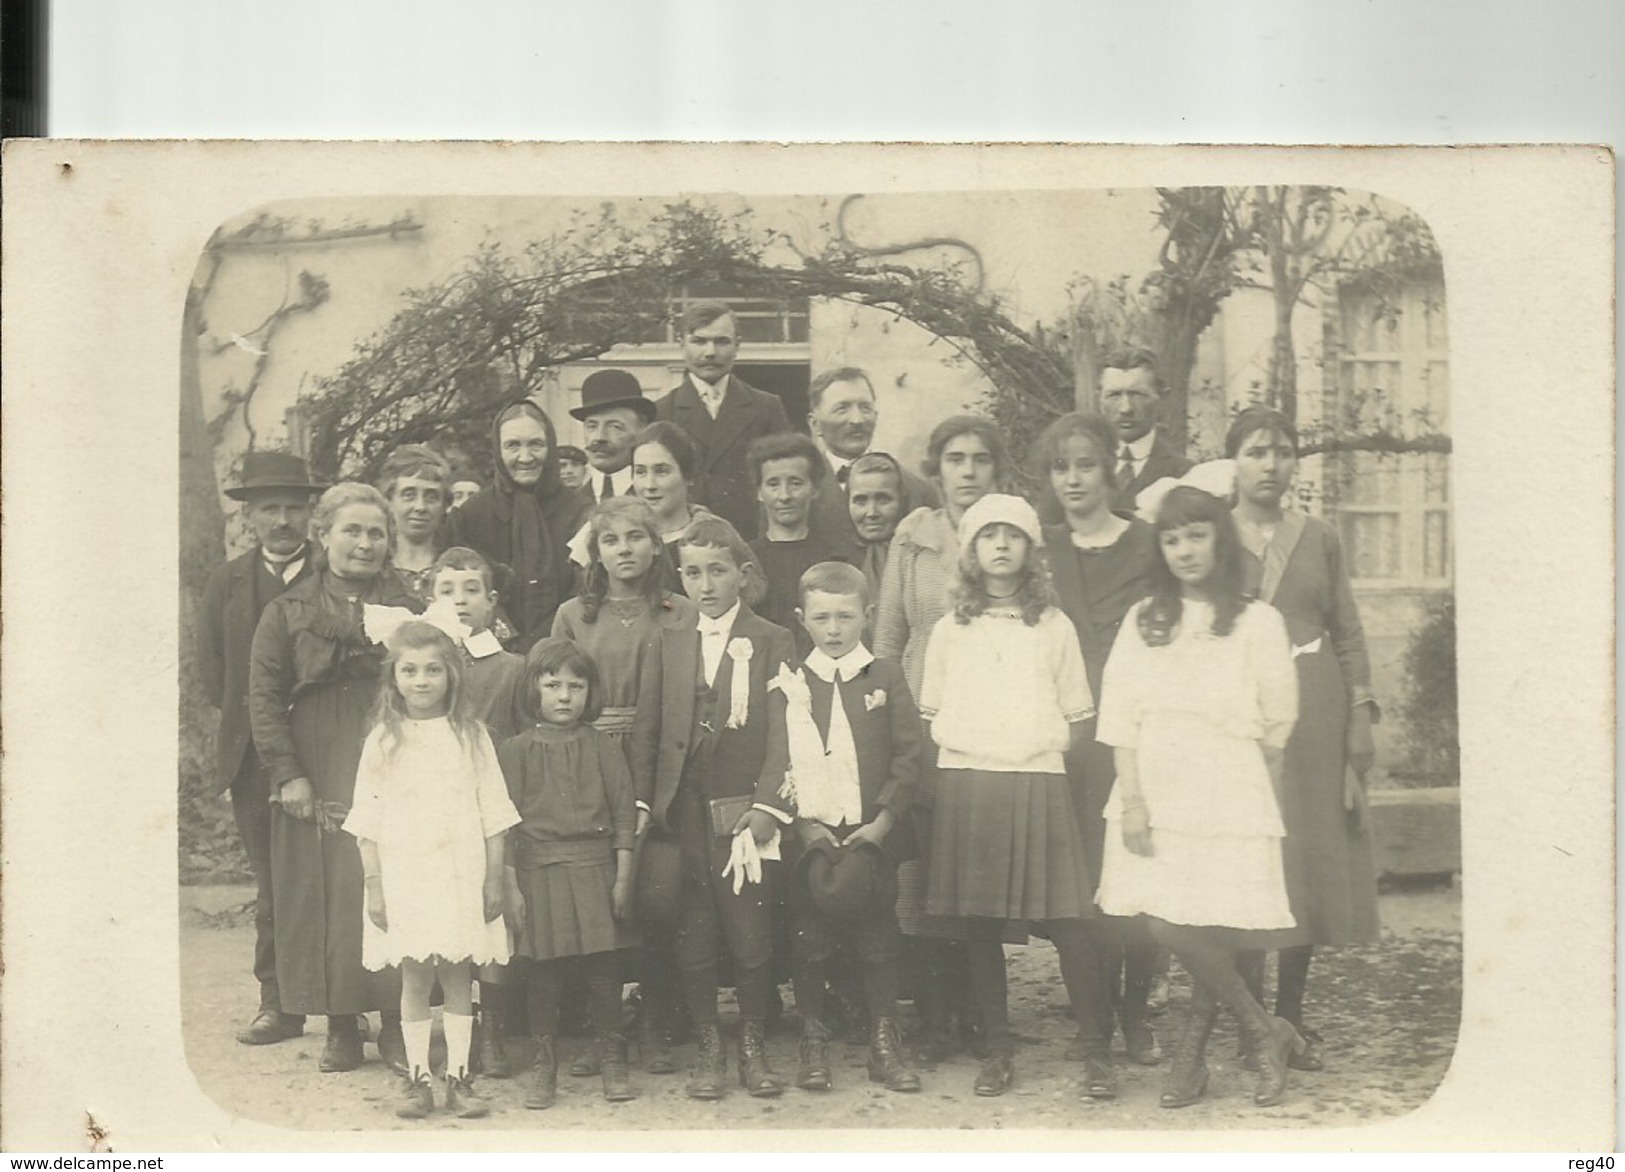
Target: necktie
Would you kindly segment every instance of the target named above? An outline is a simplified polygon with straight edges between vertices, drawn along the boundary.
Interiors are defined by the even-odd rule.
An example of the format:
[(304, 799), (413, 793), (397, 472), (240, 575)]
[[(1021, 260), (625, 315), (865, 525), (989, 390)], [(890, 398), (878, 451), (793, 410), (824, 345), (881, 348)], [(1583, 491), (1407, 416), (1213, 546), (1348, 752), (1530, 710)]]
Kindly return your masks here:
[(286, 584), (291, 583), (303, 565), (304, 559), (303, 554), (280, 562), (267, 558), (263, 560), (270, 574)]
[(603, 486), (600, 500), (608, 500), (614, 496), (614, 489), (611, 476), (607, 474), (603, 478)]
[(1118, 485), (1125, 488), (1132, 483), (1135, 477), (1133, 458), (1125, 447), (1122, 457), (1122, 462), (1117, 474)]
[(845, 464), (836, 470), (835, 476), (838, 484), (841, 488), (845, 489), (849, 483), (850, 464)]

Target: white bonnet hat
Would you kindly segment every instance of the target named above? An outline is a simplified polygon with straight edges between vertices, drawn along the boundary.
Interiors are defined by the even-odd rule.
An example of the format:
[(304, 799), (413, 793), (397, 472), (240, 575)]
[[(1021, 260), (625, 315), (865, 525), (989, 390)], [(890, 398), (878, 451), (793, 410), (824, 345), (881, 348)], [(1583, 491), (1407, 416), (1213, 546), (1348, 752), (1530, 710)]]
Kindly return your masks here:
[(1044, 545), (1040, 521), (1033, 507), (1023, 498), (1009, 494), (989, 493), (968, 508), (961, 519), (959, 530), (959, 540), (961, 555), (969, 551), (978, 533), (989, 525), (1002, 523), (1010, 525), (1025, 533), (1035, 547)]
[(1158, 509), (1164, 497), (1175, 487), (1191, 487), (1199, 489), (1223, 500), (1230, 500), (1236, 493), (1236, 466), (1232, 459), (1215, 459), (1196, 465), (1180, 478), (1164, 477), (1143, 488), (1136, 496), (1136, 514), (1145, 521), (1154, 523)]

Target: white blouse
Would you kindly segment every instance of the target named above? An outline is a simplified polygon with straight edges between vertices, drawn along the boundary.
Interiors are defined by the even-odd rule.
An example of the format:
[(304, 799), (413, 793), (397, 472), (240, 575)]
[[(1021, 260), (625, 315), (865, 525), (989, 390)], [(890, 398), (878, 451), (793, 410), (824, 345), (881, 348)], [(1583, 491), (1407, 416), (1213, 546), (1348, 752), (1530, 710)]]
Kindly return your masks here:
[(932, 630), (927, 648), (920, 709), (931, 722), (932, 735), (940, 749), (938, 767), (999, 772), (1063, 773), (1072, 724), (1090, 718), (1095, 710), (1075, 627), (1061, 611), (1050, 606), (1033, 626), (1026, 625), (1015, 608), (994, 608), (961, 625), (951, 613), (940, 619)]

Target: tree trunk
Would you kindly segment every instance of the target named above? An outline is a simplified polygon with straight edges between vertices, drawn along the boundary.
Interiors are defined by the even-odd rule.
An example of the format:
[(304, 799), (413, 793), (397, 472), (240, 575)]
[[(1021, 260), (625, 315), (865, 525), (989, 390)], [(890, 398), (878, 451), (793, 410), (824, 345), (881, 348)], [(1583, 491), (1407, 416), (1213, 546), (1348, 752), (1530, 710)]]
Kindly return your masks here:
[(199, 370), (198, 341), (201, 330), (201, 292), (195, 287), (188, 292), (183, 313), (180, 362), (179, 477), (179, 649), (180, 755), (183, 780), (207, 769), (212, 759), (212, 730), (215, 726), (214, 710), (204, 695), (197, 663), (200, 604), (209, 573), (222, 561), (224, 516), (220, 503)]

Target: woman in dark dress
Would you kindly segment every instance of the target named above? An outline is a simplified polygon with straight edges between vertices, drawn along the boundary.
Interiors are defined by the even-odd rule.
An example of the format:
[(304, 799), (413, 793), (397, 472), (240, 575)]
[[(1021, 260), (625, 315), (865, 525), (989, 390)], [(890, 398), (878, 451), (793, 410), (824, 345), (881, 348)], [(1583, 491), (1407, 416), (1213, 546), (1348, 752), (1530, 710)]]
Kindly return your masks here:
[[(845, 495), (847, 509), (862, 548), (860, 565), (869, 584), (870, 598), (878, 599), (892, 539), (901, 520), (924, 502), (912, 500), (901, 465), (893, 456), (882, 452), (867, 452), (849, 464)], [(875, 619), (872, 612), (865, 629), (866, 644), (873, 642)]]
[(521, 653), (550, 632), (556, 608), (574, 593), (574, 574), (568, 555), (569, 540), (583, 525), (590, 504), (579, 492), (566, 488), (560, 479), (555, 428), (546, 413), (532, 401), (524, 398), (502, 408), (493, 421), (494, 473), (492, 487), (451, 512), (451, 544), (467, 546), (511, 570), (507, 591), (501, 595), (502, 607), (516, 631), (509, 648)]
[(423, 444), (406, 444), (392, 451), (379, 470), (378, 487), (388, 503), (393, 523), (393, 542), (389, 564), (425, 606), (430, 602), (432, 567), (439, 554), (450, 498), (452, 467), (440, 454)]
[(370, 486), (349, 481), (326, 490), (316, 507), (311, 530), (325, 552), (325, 568), (272, 601), (257, 627), (252, 649), (249, 702), (253, 737), (273, 787), (272, 863), (278, 981), (283, 1013), (328, 1015), (327, 1041), (319, 1065), (326, 1072), (353, 1070), (363, 1059), (357, 1014), (381, 1010), (380, 1055), (390, 1062), (405, 1060), (399, 1024), (400, 987), (396, 970), (368, 974), (362, 963), (364, 881), (356, 840), (339, 829), (350, 804), (357, 769), (378, 687), (383, 648), (368, 641), (362, 627), (362, 607), (371, 603), (421, 610), (414, 596), (387, 565), (392, 527), (387, 501)]
[[(1314, 946), (1373, 942), (1379, 935), (1375, 870), (1365, 806), (1364, 779), (1374, 759), (1371, 726), (1380, 716), (1371, 688), (1370, 666), (1361, 621), (1336, 532), (1328, 523), (1281, 505), (1296, 472), (1298, 437), (1294, 425), (1276, 410), (1251, 407), (1239, 415), (1227, 434), (1226, 454), (1236, 462), (1238, 498), (1234, 514), (1247, 555), (1248, 586), (1284, 615), (1298, 673), (1300, 717), (1286, 748), (1281, 812), (1286, 828), (1284, 864), (1290, 902), (1303, 943), (1279, 951), (1275, 1013), (1299, 1028), (1310, 1046), (1292, 1061), (1299, 1069), (1322, 1070), (1319, 1034), (1302, 1026), (1304, 997)], [(1249, 977), (1256, 987), (1262, 984), (1262, 957), (1252, 955)]]
[[(1106, 663), (1123, 619), (1137, 602), (1149, 595), (1158, 552), (1155, 531), (1147, 522), (1112, 511), (1117, 488), (1113, 457), (1117, 444), (1111, 424), (1101, 416), (1070, 412), (1049, 425), (1035, 444), (1033, 466), (1045, 476), (1044, 495), (1063, 522), (1045, 528), (1045, 543), (1060, 605), (1076, 629), (1092, 694), (1100, 699)], [(1101, 984), (1111, 1001), (1100, 1017), (1121, 1029), (1129, 1059), (1143, 1065), (1154, 1065), (1160, 1057), (1149, 1023), (1147, 999), (1156, 968), (1158, 947), (1142, 917), (1100, 917), (1089, 924), (1108, 979)], [(1103, 812), (1116, 777), (1112, 748), (1099, 742), (1091, 734), (1066, 755), (1068, 777), (1088, 854), (1091, 883), (1098, 886), (1106, 825)], [(1081, 1052), (1068, 1051), (1068, 1057), (1082, 1058)]]

